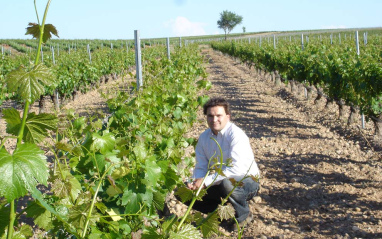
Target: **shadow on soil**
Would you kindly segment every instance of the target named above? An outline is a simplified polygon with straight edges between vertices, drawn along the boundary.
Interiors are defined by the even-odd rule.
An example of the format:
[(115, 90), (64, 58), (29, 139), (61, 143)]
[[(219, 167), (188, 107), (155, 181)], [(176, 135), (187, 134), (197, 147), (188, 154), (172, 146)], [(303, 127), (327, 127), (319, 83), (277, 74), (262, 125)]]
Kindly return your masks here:
[[(333, 186), (347, 184), (351, 185), (355, 188), (360, 187), (373, 187), (381, 191), (381, 185), (376, 182), (368, 180), (355, 180), (342, 173), (338, 173), (324, 174), (312, 169), (318, 166), (318, 162), (329, 161), (341, 167), (344, 163), (349, 163), (349, 159), (342, 158), (334, 160), (324, 155), (314, 154), (306, 154), (304, 155), (264, 155), (268, 158), (280, 158), (280, 160), (269, 160), (261, 162), (273, 177), (280, 182), (295, 182), (291, 187), (275, 188), (272, 186), (262, 186), (266, 189), (270, 190), (268, 194), (262, 195), (268, 204), (272, 207), (280, 211), (289, 210), (297, 219), (299, 228), (304, 231), (316, 231), (316, 233), (329, 237), (338, 234), (344, 235), (347, 234), (351, 237), (376, 238), (382, 237), (382, 233), (370, 233), (364, 231), (355, 226), (363, 223), (372, 224), (377, 224), (380, 219), (370, 216), (369, 212), (376, 210), (382, 210), (382, 205), (378, 202), (367, 199), (358, 194), (356, 189), (350, 192), (330, 190)], [(282, 228), (288, 227), (288, 221), (287, 223), (274, 219)], [(313, 164), (315, 167), (306, 167)]]

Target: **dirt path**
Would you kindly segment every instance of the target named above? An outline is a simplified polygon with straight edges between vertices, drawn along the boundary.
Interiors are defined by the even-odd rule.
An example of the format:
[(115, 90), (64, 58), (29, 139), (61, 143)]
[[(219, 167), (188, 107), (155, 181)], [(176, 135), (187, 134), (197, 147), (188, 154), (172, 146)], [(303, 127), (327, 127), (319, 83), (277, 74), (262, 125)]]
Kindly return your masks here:
[[(245, 66), (206, 47), (202, 52), (209, 60), (207, 67), (213, 87), (210, 93), (213, 96), (225, 96), (232, 105), (234, 122), (245, 130), (250, 139), (258, 163), (262, 173), (260, 197), (262, 202), (251, 202), (251, 209), (255, 216), (255, 221), (248, 226), (244, 234), (247, 238), (382, 238), (382, 168), (380, 152), (374, 153), (360, 141), (346, 140), (352, 134), (345, 130), (338, 130), (338, 125), (333, 119), (334, 112), (322, 112), (323, 103), (313, 106), (298, 98), (292, 100), (287, 89), (275, 87), (271, 81), (266, 81)], [(235, 233), (230, 236), (235, 238)]]
[[(262, 174), (260, 194), (249, 204), (256, 219), (245, 228), (244, 238), (382, 238), (382, 174), (381, 151), (373, 152), (361, 137), (356, 136), (352, 130), (343, 128), (335, 119), (334, 108), (323, 111), (323, 101), (316, 105), (309, 104), (301, 97), (293, 97), (288, 89), (274, 87), (273, 83), (264, 79), (243, 65), (205, 46), (202, 51), (209, 63), (206, 67), (213, 85), (209, 96), (225, 96), (232, 105), (233, 119), (236, 124), (245, 130), (248, 135)], [(99, 110), (104, 112), (106, 104), (97, 90), (94, 90), (67, 104), (64, 108), (73, 108), (81, 115)], [(199, 120), (189, 135), (196, 137), (207, 127), (201, 114)], [(171, 199), (170, 204), (172, 212), (180, 214), (185, 211), (185, 207)], [(102, 87), (103, 91), (112, 91), (121, 85), (116, 82)], [(0, 134), (5, 133), (5, 124), (0, 118)], [(237, 234), (233, 233), (225, 238), (237, 238)], [(370, 136), (370, 124), (365, 134)]]

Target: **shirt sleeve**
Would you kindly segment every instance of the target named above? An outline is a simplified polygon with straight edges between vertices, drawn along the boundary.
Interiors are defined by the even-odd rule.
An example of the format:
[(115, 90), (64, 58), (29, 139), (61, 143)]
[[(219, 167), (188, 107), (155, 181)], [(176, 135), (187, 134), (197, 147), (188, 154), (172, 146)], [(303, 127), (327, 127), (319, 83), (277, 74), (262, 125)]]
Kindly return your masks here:
[(193, 177), (194, 179), (199, 178), (204, 178), (208, 170), (208, 160), (209, 160), (205, 153), (205, 151), (203, 147), (205, 146), (205, 139), (204, 134), (202, 134), (199, 139), (195, 149), (195, 153), (196, 161), (195, 167), (193, 173)]

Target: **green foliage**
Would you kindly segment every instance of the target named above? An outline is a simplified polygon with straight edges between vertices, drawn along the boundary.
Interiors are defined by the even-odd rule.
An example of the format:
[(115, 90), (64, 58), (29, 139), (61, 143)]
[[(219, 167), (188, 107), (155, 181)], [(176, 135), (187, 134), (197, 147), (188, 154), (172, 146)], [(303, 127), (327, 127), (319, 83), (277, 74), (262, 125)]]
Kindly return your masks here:
[(368, 45), (361, 46), (361, 55), (357, 55), (354, 42), (349, 40), (345, 41), (343, 40), (341, 44), (333, 44), (325, 43), (325, 39), (321, 40), (311, 40), (305, 44), (304, 49), (301, 48), (301, 41), (283, 41), (281, 36), (276, 49), (272, 44), (263, 41), (261, 45), (255, 42), (250, 43), (242, 43), (232, 42), (220, 43), (216, 42), (212, 44), (213, 48), (238, 58), (249, 65), (254, 65), (259, 69), (269, 72), (278, 71), (281, 76), (285, 81), (294, 80), (309, 86), (314, 86), (323, 90), (323, 93), (330, 99), (338, 101), (343, 100), (349, 105), (360, 108), (363, 113), (371, 119), (380, 117), (382, 113), (382, 105), (381, 101), (382, 97), (382, 71), (380, 65), (381, 57), (377, 45), (380, 44), (380, 39), (376, 36), (370, 37)]
[(169, 239), (201, 239), (202, 237), (201, 233), (196, 228), (189, 224), (185, 224), (179, 231), (170, 233)]
[(17, 91), (17, 92), (21, 99), (27, 102), (32, 103), (42, 95), (44, 94), (45, 90), (45, 86), (53, 86), (54, 82), (55, 82), (52, 74), (50, 70), (46, 66), (42, 64), (34, 65), (31, 70), (26, 70), (22, 65), (18, 69), (11, 72), (7, 75), (5, 80), (10, 91)]
[(204, 238), (208, 238), (212, 237), (212, 235), (216, 234), (220, 231), (218, 231), (219, 225), (218, 215), (216, 213), (212, 213), (210, 216), (205, 219), (201, 217), (196, 221), (197, 225), (200, 225), (200, 229), (202, 233)]
[[(45, 44), (47, 41), (47, 40), (51, 39), (52, 35), (52, 34), (58, 37), (58, 32), (56, 28), (51, 24), (45, 24), (44, 27), (44, 31), (42, 39), (42, 40)], [(41, 26), (35, 23), (29, 23), (27, 28), (25, 29), (27, 30), (25, 34), (26, 35), (32, 35), (33, 37), (34, 38), (39, 39), (40, 37), (41, 30)]]
[(26, 193), (36, 187), (37, 183), (47, 184), (48, 173), (46, 163), (46, 158), (43, 151), (33, 144), (26, 143), (17, 147), (13, 154), (9, 154), (4, 148), (0, 149), (0, 173), (3, 177), (0, 177), (0, 195), (2, 195), (9, 201), (11, 201), (22, 196), (26, 195)]
[(218, 27), (224, 30), (226, 39), (227, 35), (228, 34), (233, 30), (233, 28), (242, 22), (243, 18), (242, 16), (238, 15), (233, 12), (226, 10), (220, 13), (220, 18), (217, 22)]
[[(57, 117), (51, 114), (43, 114), (35, 115), (35, 113), (30, 113), (27, 117), (25, 126), (26, 130), (24, 130), (23, 141), (31, 143), (38, 143), (42, 141), (48, 134), (48, 130), (55, 130), (57, 127)], [(4, 118), (7, 123), (7, 127), (6, 132), (13, 135), (17, 136), (19, 134), (22, 123), (22, 119), (21, 119), (18, 111), (13, 108), (3, 110)]]

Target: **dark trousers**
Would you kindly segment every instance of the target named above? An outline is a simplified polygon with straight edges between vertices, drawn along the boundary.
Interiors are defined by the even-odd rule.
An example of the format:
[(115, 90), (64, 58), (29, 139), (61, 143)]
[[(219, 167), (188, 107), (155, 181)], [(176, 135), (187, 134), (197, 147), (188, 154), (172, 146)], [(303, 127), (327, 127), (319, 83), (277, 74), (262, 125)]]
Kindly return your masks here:
[[(254, 197), (257, 193), (259, 189), (259, 183), (254, 181), (252, 178), (248, 177), (243, 180), (241, 186), (236, 187), (228, 199), (228, 200), (232, 205), (235, 210), (235, 217), (239, 223), (246, 219), (250, 211), (248, 201)], [(225, 178), (220, 184), (212, 186), (208, 188), (207, 193), (202, 199), (202, 201), (196, 201), (192, 208), (196, 210), (206, 214), (215, 210), (221, 202), (221, 198), (225, 198), (231, 191), (234, 187), (229, 179)], [(190, 201), (185, 204), (189, 205)]]

